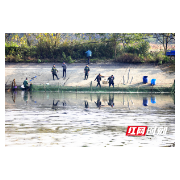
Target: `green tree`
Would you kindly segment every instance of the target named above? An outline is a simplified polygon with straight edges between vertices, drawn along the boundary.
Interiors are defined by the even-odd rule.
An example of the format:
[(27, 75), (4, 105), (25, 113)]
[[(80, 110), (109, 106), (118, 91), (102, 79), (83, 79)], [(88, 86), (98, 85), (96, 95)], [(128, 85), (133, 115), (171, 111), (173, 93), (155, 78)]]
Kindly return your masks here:
[(116, 53), (117, 45), (120, 41), (121, 42), (123, 43), (123, 47), (126, 47), (124, 46), (131, 43), (135, 43), (139, 42), (144, 41), (144, 39), (150, 36), (150, 34), (140, 33), (112, 33), (108, 34), (108, 40), (112, 42), (114, 49), (114, 56), (116, 61)]

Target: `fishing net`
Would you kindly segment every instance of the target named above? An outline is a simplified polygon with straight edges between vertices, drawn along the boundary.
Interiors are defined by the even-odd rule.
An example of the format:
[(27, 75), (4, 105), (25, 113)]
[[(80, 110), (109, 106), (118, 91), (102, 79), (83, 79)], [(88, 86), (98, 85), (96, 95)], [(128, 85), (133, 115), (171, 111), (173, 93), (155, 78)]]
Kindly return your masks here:
[(162, 85), (161, 87), (154, 85), (155, 86), (147, 85), (143, 85), (143, 84), (139, 86), (127, 85), (120, 85), (114, 86), (114, 89), (111, 85), (111, 87), (107, 86), (101, 86), (101, 89), (100, 87), (92, 86), (92, 84), (90, 81), (89, 86), (72, 86), (54, 85), (46, 85), (48, 84), (36, 85), (32, 84), (30, 90), (33, 91), (51, 91), (55, 92), (72, 91), (78, 92), (82, 91), (87, 92), (85, 91), (92, 92), (111, 92), (136, 93), (143, 92), (162, 93), (164, 92), (175, 93), (175, 81), (174, 84), (172, 86), (168, 87), (164, 85), (164, 86)]

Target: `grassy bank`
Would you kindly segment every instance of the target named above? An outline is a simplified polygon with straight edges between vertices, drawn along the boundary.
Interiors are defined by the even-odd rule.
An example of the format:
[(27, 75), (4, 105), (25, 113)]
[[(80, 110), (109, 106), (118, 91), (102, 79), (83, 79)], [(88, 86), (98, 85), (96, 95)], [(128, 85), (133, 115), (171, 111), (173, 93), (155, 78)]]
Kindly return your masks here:
[[(75, 86), (67, 86), (49, 85), (32, 85), (30, 91), (39, 92), (37, 91), (50, 92), (72, 92), (70, 91), (75, 92), (114, 92), (133, 93), (175, 93), (175, 83), (171, 86), (173, 87), (165, 87), (167, 86), (162, 87), (154, 86), (145, 86), (141, 87), (131, 86), (124, 86), (126, 85), (119, 87), (100, 87), (102, 88), (90, 86), (89, 87)], [(8, 91), (12, 90), (10, 86), (7, 86), (4, 88)], [(22, 90), (20, 86), (15, 89), (16, 90)]]
[(174, 93), (175, 91), (175, 84), (171, 87), (166, 87), (148, 86), (142, 87), (128, 86), (114, 87), (100, 87), (102, 88), (96, 87), (91, 87), (93, 86), (88, 87), (84, 87), (78, 86), (74, 87), (70, 86), (61, 86), (43, 85), (32, 85), (32, 91), (57, 91), (61, 92), (66, 91), (83, 92), (85, 91), (90, 92), (124, 92), (128, 93), (145, 92), (160, 93), (165, 92)]

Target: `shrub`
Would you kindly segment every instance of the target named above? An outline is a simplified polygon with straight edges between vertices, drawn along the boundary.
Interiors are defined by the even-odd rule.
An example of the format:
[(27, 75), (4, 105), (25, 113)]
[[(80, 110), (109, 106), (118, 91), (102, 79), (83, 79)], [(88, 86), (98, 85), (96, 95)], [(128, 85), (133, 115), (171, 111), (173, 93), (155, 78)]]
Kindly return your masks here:
[(152, 62), (156, 61), (155, 60), (155, 58), (153, 54), (152, 53), (148, 53), (150, 54), (147, 54), (146, 59), (147, 57), (147, 61)]
[(15, 62), (15, 57), (12, 55), (7, 55), (5, 60), (8, 62)]
[(18, 62), (22, 61), (22, 56), (19, 54), (15, 55), (7, 55), (5, 59), (5, 61), (10, 62)]
[(163, 61), (164, 63), (168, 63), (170, 61), (170, 57), (166, 56), (164, 56)]
[(42, 60), (38, 59), (38, 63), (41, 63), (41, 61)]
[(155, 62), (160, 65), (160, 64), (165, 63), (170, 63), (171, 61), (170, 62), (170, 57), (167, 56), (162, 53), (164, 52), (155, 52), (147, 54), (146, 59), (147, 57), (147, 61), (154, 62)]
[(140, 58), (140, 62), (143, 63), (145, 62), (145, 58), (143, 54), (139, 54), (138, 58), (139, 57)]
[(62, 54), (63, 61), (64, 60), (65, 62), (66, 58), (66, 55), (64, 51)]
[(73, 63), (74, 62), (71, 57), (71, 56), (66, 57), (66, 56), (65, 52), (62, 52), (62, 60), (59, 60), (57, 61), (62, 62), (63, 59), (63, 61), (67, 61), (69, 63)]
[(73, 61), (71, 57), (72, 56), (68, 56), (66, 60), (67, 60), (68, 63), (73, 63)]
[[(163, 60), (164, 56), (162, 53), (163, 52), (157, 52), (159, 53), (154, 53), (155, 55), (155, 59), (156, 63), (161, 64)], [(161, 62), (160, 63), (160, 61), (161, 61)]]
[(130, 63), (137, 63), (142, 61), (143, 60), (139, 58), (136, 54), (129, 53), (126, 53), (122, 54), (123, 55), (117, 57), (117, 61), (119, 62)]
[(147, 55), (150, 48), (149, 42), (145, 41), (138, 43), (137, 47), (138, 51), (138, 54), (143, 54), (145, 57)]
[(150, 48), (149, 42), (148, 42), (145, 41), (141, 42), (135, 45), (131, 46), (127, 46), (125, 47), (124, 52), (136, 54), (140, 55), (139, 54), (146, 56), (147, 56), (148, 52)]
[(162, 65), (162, 61), (161, 59), (158, 63), (158, 65)]
[(136, 46), (127, 46), (124, 48), (124, 52), (134, 54), (139, 54), (139, 51)]

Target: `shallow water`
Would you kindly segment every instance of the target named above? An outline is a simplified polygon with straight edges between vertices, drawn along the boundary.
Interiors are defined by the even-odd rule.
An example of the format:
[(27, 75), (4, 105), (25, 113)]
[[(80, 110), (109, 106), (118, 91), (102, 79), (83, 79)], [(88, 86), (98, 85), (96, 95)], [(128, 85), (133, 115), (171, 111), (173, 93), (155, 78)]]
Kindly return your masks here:
[[(74, 147), (106, 147), (115, 146), (154, 147), (167, 147), (172, 146), (175, 142), (175, 107), (174, 96), (171, 94), (146, 94), (142, 93), (138, 94), (106, 93), (99, 94), (91, 93), (62, 93), (28, 92), (21, 91), (23, 92), (5, 92), (5, 146), (29, 146), (48, 147), (46, 146), (65, 147), (71, 146)], [(127, 126), (131, 125), (133, 126), (164, 127), (168, 127), (167, 135), (135, 136), (126, 136)]]

